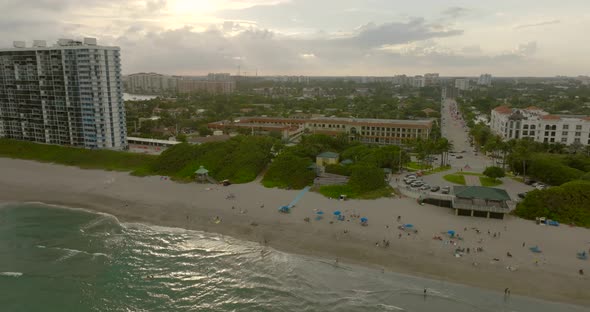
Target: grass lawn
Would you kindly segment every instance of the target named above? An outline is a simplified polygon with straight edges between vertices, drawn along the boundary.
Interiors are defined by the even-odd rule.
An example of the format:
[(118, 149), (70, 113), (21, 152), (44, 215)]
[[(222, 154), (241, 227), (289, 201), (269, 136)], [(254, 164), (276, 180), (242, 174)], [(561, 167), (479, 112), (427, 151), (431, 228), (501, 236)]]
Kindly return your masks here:
[(465, 179), (465, 178), (462, 174), (456, 173), (454, 174), (448, 174), (444, 176), (443, 175), (443, 179), (447, 181), (455, 184), (464, 185), (466, 184)]
[(318, 192), (323, 195), (330, 198), (339, 198), (340, 195), (345, 195), (351, 199), (375, 199), (385, 197), (391, 197), (391, 194), (395, 192), (394, 189), (389, 186), (386, 186), (380, 189), (374, 190), (368, 192), (362, 193), (358, 193), (351, 188), (350, 186), (346, 185), (326, 185), (319, 188)]
[(406, 164), (407, 169), (410, 170), (416, 171), (419, 170), (427, 170), (431, 168), (433, 168), (432, 167), (428, 165), (424, 165), (416, 162), (410, 162)]
[(482, 175), (479, 179), (482, 186), (490, 187), (497, 186), (502, 184), (502, 181), (498, 179), (494, 179), (489, 177), (483, 176)]
[(100, 150), (93, 150), (55, 145), (44, 144), (6, 139), (0, 139), (0, 157), (33, 160), (43, 162), (54, 163), (63, 165), (74, 166), (85, 169), (99, 169), (117, 171), (131, 171), (138, 175), (144, 175), (148, 173), (150, 165), (158, 156), (132, 153), (122, 151)]
[(451, 167), (449, 164), (448, 166), (440, 167), (438, 167), (432, 170), (427, 171), (423, 171), (423, 175), (428, 175), (440, 172), (443, 172), (451, 169)]
[(474, 172), (457, 172), (457, 174), (465, 175), (476, 176), (483, 176), (483, 174)]

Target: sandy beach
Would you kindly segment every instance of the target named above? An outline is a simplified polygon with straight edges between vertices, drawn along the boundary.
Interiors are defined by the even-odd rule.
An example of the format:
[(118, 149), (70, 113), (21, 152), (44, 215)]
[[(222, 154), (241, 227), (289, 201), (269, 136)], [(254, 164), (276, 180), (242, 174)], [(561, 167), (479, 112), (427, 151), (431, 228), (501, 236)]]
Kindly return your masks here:
[[(115, 215), (123, 222), (138, 222), (213, 232), (262, 243), (282, 251), (325, 257), (332, 260), (361, 264), (398, 272), (460, 283), (503, 292), (505, 288), (510, 288), (510, 293), (589, 306), (590, 262), (577, 259), (576, 252), (590, 249), (590, 230), (566, 226), (552, 227), (542, 226), (510, 216), (505, 221), (455, 216), (451, 209), (418, 204), (410, 198), (381, 199), (372, 201), (340, 200), (329, 199), (312, 192), (306, 193), (289, 215), (278, 213), (278, 207), (288, 204), (298, 195), (299, 191), (268, 189), (255, 182), (227, 187), (193, 183), (179, 184), (160, 177), (133, 177), (127, 173), (90, 170), (29, 161), (0, 158), (0, 201), (37, 201), (99, 211)], [(419, 232), (409, 234), (396, 229), (402, 223), (412, 223)], [(442, 233), (453, 229), (463, 240), (453, 239)], [(347, 217), (348, 221), (337, 221), (332, 214), (337, 210)], [(368, 226), (361, 226), (359, 220), (350, 215), (357, 215), (368, 218)], [(459, 258), (454, 255), (457, 248), (471, 249)], [(528, 248), (537, 244), (543, 252), (539, 254), (533, 253)], [(322, 220), (316, 220), (316, 210), (322, 210), (324, 214)], [(586, 272), (583, 277), (578, 272), (581, 268)], [(484, 249), (480, 252), (473, 252), (479, 247)], [(439, 235), (442, 240), (432, 238)]]

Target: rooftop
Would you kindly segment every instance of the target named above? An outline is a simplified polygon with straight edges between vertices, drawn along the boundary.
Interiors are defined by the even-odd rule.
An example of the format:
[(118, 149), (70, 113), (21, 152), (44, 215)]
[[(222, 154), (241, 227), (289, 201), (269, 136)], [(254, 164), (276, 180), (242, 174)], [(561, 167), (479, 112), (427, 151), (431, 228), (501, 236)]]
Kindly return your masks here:
[(339, 154), (334, 152), (323, 152), (316, 157), (321, 158), (338, 158), (339, 156)]
[(510, 201), (511, 199), (507, 192), (502, 189), (488, 187), (478, 186), (454, 186), (454, 193), (457, 198), (462, 198), (477, 199), (499, 201)]

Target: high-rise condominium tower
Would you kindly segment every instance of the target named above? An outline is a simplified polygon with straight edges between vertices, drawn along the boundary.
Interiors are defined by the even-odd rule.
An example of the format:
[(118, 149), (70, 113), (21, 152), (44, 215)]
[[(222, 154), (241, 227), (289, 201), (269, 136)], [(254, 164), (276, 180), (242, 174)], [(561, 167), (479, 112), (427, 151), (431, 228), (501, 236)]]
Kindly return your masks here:
[(0, 50), (0, 137), (44, 143), (66, 145), (88, 148), (123, 149), (127, 148), (125, 113), (122, 92), (120, 49), (116, 47), (98, 46), (95, 38), (85, 38), (83, 42), (66, 39), (61, 39), (54, 45), (48, 48), (45, 41), (34, 41), (33, 46), (28, 48), (23, 41), (14, 41), (14, 48)]

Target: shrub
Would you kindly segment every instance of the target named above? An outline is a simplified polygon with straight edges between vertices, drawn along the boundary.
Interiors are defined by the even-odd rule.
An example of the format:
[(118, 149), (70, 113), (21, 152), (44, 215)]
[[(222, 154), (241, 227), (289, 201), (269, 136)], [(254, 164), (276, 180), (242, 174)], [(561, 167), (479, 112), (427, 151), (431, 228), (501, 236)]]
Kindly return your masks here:
[(382, 168), (366, 165), (361, 165), (354, 165), (352, 168), (349, 184), (353, 190), (360, 193), (378, 189), (382, 188), (386, 185), (384, 172)]
[(267, 187), (291, 188), (300, 189), (312, 183), (316, 175), (314, 170), (308, 168), (311, 162), (306, 158), (298, 156), (288, 152), (284, 152), (277, 157), (270, 165), (262, 181), (262, 184)]
[(505, 173), (503, 169), (499, 167), (493, 166), (486, 168), (483, 173), (486, 176), (490, 178), (495, 179), (501, 178), (505, 176)]
[(569, 224), (573, 223), (579, 226), (590, 227), (590, 192), (587, 191), (590, 189), (590, 181), (573, 181), (557, 187), (553, 187), (543, 190), (534, 190), (528, 193), (524, 200), (519, 203), (515, 211), (516, 215), (528, 219), (533, 219), (537, 217), (546, 217), (560, 222)]

